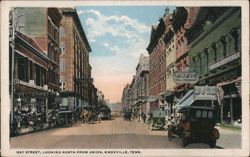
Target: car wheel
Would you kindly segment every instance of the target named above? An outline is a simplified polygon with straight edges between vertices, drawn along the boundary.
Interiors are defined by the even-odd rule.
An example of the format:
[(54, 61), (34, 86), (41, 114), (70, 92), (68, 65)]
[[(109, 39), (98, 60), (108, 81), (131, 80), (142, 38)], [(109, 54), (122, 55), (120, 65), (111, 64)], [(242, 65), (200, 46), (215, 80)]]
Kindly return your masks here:
[(216, 145), (216, 139), (211, 138), (210, 143), (209, 141), (209, 146), (210, 148), (214, 148)]
[(184, 133), (182, 136), (182, 146), (185, 147), (188, 145), (188, 138), (184, 136), (186, 135)]

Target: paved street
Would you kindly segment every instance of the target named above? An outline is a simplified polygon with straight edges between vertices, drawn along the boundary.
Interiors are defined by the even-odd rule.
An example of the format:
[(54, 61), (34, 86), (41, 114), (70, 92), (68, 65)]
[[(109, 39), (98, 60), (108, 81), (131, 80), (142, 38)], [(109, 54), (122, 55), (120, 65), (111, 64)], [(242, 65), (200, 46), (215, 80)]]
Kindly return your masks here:
[[(115, 148), (122, 148), (145, 149), (149, 148), (154, 149), (165, 149), (163, 148), (171, 149), (182, 148), (180, 139), (176, 138), (172, 141), (168, 141), (165, 131), (161, 131), (157, 130), (150, 131), (144, 123), (140, 123), (136, 120), (132, 121), (125, 121), (121, 118), (116, 118), (116, 119), (105, 121), (101, 121), (101, 123), (91, 124), (85, 124), (77, 123), (72, 126), (74, 127), (62, 128), (57, 128), (29, 134), (11, 138), (11, 148), (42, 148), (46, 149), (61, 148), (76, 148), (80, 149), (89, 148), (100, 148), (104, 149)], [(207, 144), (190, 144), (185, 148), (208, 148)], [(226, 137), (231, 139), (233, 134), (228, 130), (226, 135), (222, 135), (221, 138)], [(229, 140), (219, 140), (218, 143), (222, 145)], [(235, 142), (239, 137), (241, 136), (235, 136)], [(232, 145), (233, 148), (238, 145), (236, 141), (236, 145)], [(38, 142), (34, 142), (34, 138)]]

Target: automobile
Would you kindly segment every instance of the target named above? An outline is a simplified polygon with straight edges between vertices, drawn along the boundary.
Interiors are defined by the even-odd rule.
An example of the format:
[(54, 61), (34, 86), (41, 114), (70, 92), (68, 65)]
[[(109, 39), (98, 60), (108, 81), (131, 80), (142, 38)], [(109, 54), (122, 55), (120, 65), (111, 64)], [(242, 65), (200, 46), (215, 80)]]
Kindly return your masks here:
[(111, 118), (111, 110), (107, 107), (103, 107), (100, 109), (99, 116), (102, 120), (107, 119), (105, 120), (110, 120)]
[(125, 111), (123, 111), (123, 118), (124, 120), (128, 120), (131, 121), (132, 113), (131, 111), (127, 110)]
[(179, 111), (179, 122), (177, 122), (175, 126), (174, 124), (168, 126), (168, 138), (171, 139), (174, 134), (179, 136), (182, 140), (182, 146), (184, 147), (191, 143), (204, 143), (208, 144), (210, 148), (212, 148), (216, 146), (216, 141), (219, 137), (219, 131), (215, 127), (216, 121), (215, 123), (216, 111), (214, 108), (210, 107), (194, 106), (190, 107), (188, 107), (184, 110)]
[[(191, 143), (204, 143), (208, 144), (210, 148), (215, 147), (217, 139), (219, 139), (220, 135), (218, 129), (214, 126), (216, 126), (216, 119), (218, 104), (217, 97), (215, 91), (213, 87), (198, 87), (193, 90), (190, 90), (180, 101), (174, 108), (175, 112), (174, 115), (169, 122), (168, 127), (168, 138), (170, 141), (174, 137), (180, 137), (182, 142), (182, 146), (185, 147)], [(200, 95), (200, 90), (202, 92)]]
[(165, 122), (166, 112), (160, 108), (154, 110), (153, 109), (150, 113), (148, 121), (148, 128), (151, 130), (156, 129), (154, 128), (159, 129), (164, 129), (165, 125)]
[(72, 126), (73, 124), (73, 118), (74, 120), (73, 112), (71, 111), (59, 111), (58, 113), (57, 124), (61, 126), (67, 127), (68, 126)]

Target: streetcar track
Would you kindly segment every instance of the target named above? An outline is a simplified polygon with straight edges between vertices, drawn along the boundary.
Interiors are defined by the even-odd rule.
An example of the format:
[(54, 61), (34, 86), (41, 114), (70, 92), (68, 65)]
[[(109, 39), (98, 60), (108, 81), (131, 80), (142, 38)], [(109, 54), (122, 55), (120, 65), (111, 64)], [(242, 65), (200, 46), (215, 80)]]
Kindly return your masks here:
[(113, 124), (111, 122), (111, 133), (109, 143), (108, 149), (110, 149), (112, 141), (113, 135)]
[[(138, 147), (138, 149), (143, 148), (140, 146), (140, 142), (139, 144), (137, 137), (133, 132), (132, 134), (131, 127), (126, 127), (129, 132), (129, 137), (130, 135), (131, 139), (135, 139), (135, 142)], [(130, 126), (133, 124), (129, 123)], [(134, 136), (134, 137), (133, 138), (133, 136)]]

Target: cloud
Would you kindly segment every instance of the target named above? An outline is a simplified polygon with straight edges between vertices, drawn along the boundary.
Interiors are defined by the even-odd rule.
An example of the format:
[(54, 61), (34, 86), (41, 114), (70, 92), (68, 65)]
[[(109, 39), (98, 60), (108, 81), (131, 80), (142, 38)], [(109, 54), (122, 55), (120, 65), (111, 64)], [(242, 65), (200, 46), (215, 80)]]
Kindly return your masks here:
[[(103, 90), (107, 96), (109, 98), (114, 101), (120, 100), (120, 98), (123, 86), (127, 83), (130, 83), (132, 77), (136, 71), (135, 69), (139, 59), (140, 54), (147, 54), (146, 50), (149, 40), (150, 36), (150, 32), (151, 26), (146, 25), (142, 23), (137, 20), (124, 15), (111, 15), (109, 16), (101, 14), (101, 11), (90, 9), (92, 10), (82, 10), (78, 11), (79, 16), (82, 15), (84, 16), (83, 21), (86, 26), (86, 31), (88, 39), (93, 45), (91, 46), (93, 51), (90, 58), (90, 63), (92, 67), (92, 74), (98, 89)], [(93, 49), (94, 46), (96, 50)]]
[(98, 37), (106, 35), (108, 33), (112, 34), (114, 36), (118, 36), (123, 37), (127, 39), (137, 38), (141, 38), (139, 34), (142, 34), (150, 31), (150, 27), (142, 23), (138, 22), (138, 20), (129, 18), (128, 16), (123, 16), (125, 15), (120, 16), (116, 15), (108, 16), (101, 14), (98, 10), (94, 10), (93, 9), (89, 10), (79, 10), (78, 13), (79, 15), (88, 14), (96, 16), (97, 20), (92, 17), (87, 18), (86, 20), (86, 24), (88, 27), (89, 40), (95, 41)]
[(103, 43), (103, 46), (108, 47), (109, 47), (109, 44), (107, 43)]

